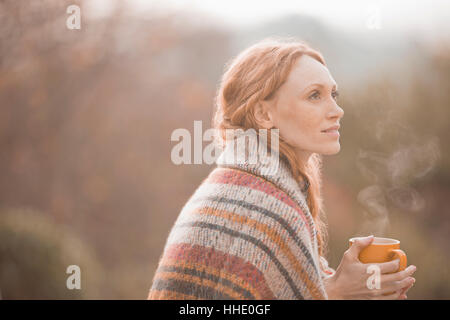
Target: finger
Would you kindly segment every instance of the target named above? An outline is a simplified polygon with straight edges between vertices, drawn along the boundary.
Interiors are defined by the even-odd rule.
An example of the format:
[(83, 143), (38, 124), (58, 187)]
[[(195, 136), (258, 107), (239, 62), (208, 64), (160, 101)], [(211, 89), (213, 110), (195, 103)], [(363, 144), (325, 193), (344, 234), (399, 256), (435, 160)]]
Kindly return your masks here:
[(414, 281), (411, 285), (410, 285), (407, 287), (403, 289), (402, 293), (406, 295), (407, 291), (409, 291), (411, 289), (415, 282), (415, 278)]
[(409, 277), (400, 281), (396, 281), (392, 282), (387, 285), (382, 286), (380, 290), (382, 294), (391, 292), (396, 291), (401, 291), (406, 288), (413, 285), (415, 281), (415, 279), (411, 277)]
[(407, 299), (407, 295), (402, 293), (401, 295), (400, 293), (400, 297), (399, 295), (398, 300), (406, 300)]
[(401, 290), (401, 291), (400, 295), (398, 299), (400, 300), (404, 300), (407, 299), (407, 294), (406, 294), (409, 290), (414, 284), (414, 283), (409, 286)]
[(408, 289), (410, 288), (414, 285), (413, 284), (409, 285), (409, 286), (402, 289), (401, 292), (403, 294), (404, 294), (408, 291), (406, 290), (410, 290)]
[(381, 270), (382, 275), (380, 280), (382, 284), (384, 283), (388, 283), (390, 282), (403, 280), (403, 279), (413, 275), (416, 270), (416, 266), (412, 265), (405, 269), (405, 270), (393, 273), (388, 274), (390, 273), (384, 274)]
[(395, 291), (394, 293), (387, 295), (381, 295), (375, 296), (371, 299), (378, 300), (396, 300), (400, 298), (401, 294), (401, 292), (399, 291)]
[(372, 243), (374, 238), (372, 234), (371, 236), (365, 237), (355, 238), (353, 242), (353, 243), (349, 249), (349, 252), (354, 256), (358, 257), (360, 252), (366, 247)]
[(409, 289), (411, 286), (409, 288), (405, 288), (401, 290), (400, 296), (399, 299), (403, 296), (406, 297), (406, 293)]
[(378, 263), (370, 263), (377, 266), (378, 266), (381, 274), (387, 274), (396, 272), (398, 270), (400, 261), (399, 259), (396, 259), (388, 262)]

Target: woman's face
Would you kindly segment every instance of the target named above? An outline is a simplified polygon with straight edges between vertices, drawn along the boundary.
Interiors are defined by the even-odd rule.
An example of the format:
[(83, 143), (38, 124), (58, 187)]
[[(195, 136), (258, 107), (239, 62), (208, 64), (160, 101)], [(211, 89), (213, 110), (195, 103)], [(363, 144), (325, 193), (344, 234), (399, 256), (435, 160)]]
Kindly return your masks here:
[(276, 95), (275, 104), (271, 117), (274, 126), (280, 130), (280, 135), (290, 144), (296, 148), (296, 152), (303, 160), (307, 160), (312, 152), (327, 155), (337, 154), (340, 150), (339, 133), (327, 133), (323, 131), (339, 123), (344, 114), (343, 109), (339, 107), (336, 101), (338, 95), (335, 81), (326, 67), (318, 61), (307, 55), (303, 55), (295, 64), (287, 80), (279, 89)]

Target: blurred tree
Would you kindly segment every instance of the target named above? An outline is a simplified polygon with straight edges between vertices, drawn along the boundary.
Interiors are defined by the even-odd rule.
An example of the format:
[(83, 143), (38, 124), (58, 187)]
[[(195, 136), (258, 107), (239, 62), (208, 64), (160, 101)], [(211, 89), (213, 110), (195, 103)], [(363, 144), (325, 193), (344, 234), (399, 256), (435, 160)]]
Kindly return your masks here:
[[(103, 273), (101, 266), (96, 259), (91, 251), (82, 241), (66, 228), (56, 225), (47, 215), (28, 209), (2, 209), (0, 213), (0, 288), (3, 299), (97, 299), (101, 297), (101, 293)], [(71, 275), (65, 272), (69, 265), (78, 265), (81, 270), (81, 289), (69, 290), (66, 285), (67, 278)]]

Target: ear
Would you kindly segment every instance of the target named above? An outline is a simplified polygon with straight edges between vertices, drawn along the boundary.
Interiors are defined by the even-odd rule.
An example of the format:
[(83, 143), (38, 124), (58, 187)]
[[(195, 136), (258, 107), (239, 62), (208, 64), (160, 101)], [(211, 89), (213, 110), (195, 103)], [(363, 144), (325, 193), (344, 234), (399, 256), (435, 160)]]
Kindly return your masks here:
[(255, 107), (254, 114), (254, 116), (259, 126), (263, 127), (261, 128), (269, 129), (274, 127), (273, 117), (272, 112), (273, 112), (273, 108), (271, 108), (271, 104), (267, 101), (259, 101)]

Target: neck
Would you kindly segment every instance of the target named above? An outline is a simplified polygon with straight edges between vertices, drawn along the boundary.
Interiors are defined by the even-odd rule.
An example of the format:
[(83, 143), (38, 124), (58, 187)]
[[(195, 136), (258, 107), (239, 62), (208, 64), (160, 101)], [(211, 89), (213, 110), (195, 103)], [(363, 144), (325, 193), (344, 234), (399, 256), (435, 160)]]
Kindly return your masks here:
[(303, 150), (298, 149), (295, 150), (296, 155), (301, 162), (303, 167), (307, 165), (312, 154), (311, 152)]

